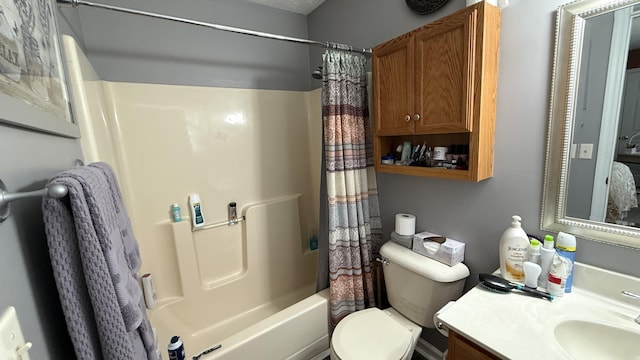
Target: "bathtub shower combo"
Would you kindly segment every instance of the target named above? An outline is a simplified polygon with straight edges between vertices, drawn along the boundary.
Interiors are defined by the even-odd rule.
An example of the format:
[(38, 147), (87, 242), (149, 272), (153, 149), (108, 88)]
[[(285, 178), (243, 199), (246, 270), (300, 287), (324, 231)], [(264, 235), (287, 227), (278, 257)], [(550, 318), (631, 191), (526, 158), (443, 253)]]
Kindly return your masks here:
[[(318, 212), (321, 146), (320, 120), (320, 91), (303, 92), (216, 88), (108, 82), (102, 81), (72, 37), (63, 36), (76, 117), (81, 130), (81, 141), (86, 163), (101, 161), (110, 163), (117, 174), (143, 259), (142, 272), (152, 274), (157, 296), (157, 306), (148, 312), (163, 356), (167, 357), (166, 346), (173, 335), (181, 336), (188, 358), (198, 355), (201, 360), (262, 358), (303, 360), (326, 357), (329, 348), (328, 291), (316, 293), (317, 253), (309, 249), (309, 239), (316, 235)], [(188, 196), (194, 192), (200, 196), (205, 226), (192, 228), (188, 209)], [(227, 226), (228, 204), (236, 202), (239, 220)], [(180, 204), (182, 221), (173, 222), (171, 205)]]
[[(329, 353), (328, 290), (316, 292), (317, 243), (317, 238), (322, 138), (320, 89), (308, 92), (258, 90), (109, 82), (101, 80), (73, 38), (65, 35), (63, 39), (76, 118), (82, 134), (81, 143), (86, 162), (104, 161), (111, 164), (117, 174), (143, 258), (142, 272), (152, 274), (158, 299), (149, 314), (161, 347), (174, 335), (180, 335), (190, 359), (324, 359)], [(241, 34), (370, 54), (372, 49), (360, 49), (338, 44), (288, 37), (79, 0), (57, 0), (61, 4), (76, 6), (83, 5), (184, 23)], [(191, 227), (187, 198), (197, 194), (205, 223), (197, 227)], [(227, 211), (230, 204), (237, 206), (237, 214), (227, 222)], [(183, 208), (182, 214), (175, 214), (173, 203)]]

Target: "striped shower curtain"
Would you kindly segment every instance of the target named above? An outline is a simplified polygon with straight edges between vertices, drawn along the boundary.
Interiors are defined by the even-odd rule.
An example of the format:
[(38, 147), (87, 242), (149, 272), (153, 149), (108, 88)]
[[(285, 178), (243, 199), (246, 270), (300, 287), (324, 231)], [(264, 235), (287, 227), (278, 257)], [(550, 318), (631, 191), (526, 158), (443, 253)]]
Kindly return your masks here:
[(367, 91), (366, 58), (362, 55), (355, 55), (344, 51), (328, 50), (323, 55), (323, 77), (322, 104), (328, 209), (329, 284), (330, 290), (331, 319), (333, 327), (343, 318), (353, 312), (369, 307), (375, 306), (373, 268), (373, 253), (377, 253), (381, 242), (381, 229), (375, 173), (373, 166), (372, 129), (369, 116)]

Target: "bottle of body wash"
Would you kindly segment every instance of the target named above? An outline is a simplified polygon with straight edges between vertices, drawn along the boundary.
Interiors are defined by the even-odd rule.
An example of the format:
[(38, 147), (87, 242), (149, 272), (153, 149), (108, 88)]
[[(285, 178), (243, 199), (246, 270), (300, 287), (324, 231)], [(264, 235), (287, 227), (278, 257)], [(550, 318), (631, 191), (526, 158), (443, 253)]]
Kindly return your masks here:
[(552, 235), (545, 235), (543, 245), (540, 249), (541, 269), (541, 273), (538, 279), (538, 286), (542, 288), (547, 289), (548, 276), (555, 253), (554, 244), (554, 239)]
[(528, 248), (530, 243), (527, 235), (521, 226), (521, 217), (513, 214), (512, 219), (511, 226), (505, 230), (500, 239), (500, 249), (499, 253), (500, 263), (500, 270), (502, 277), (510, 281), (520, 282), (524, 282), (524, 274), (523, 263), (526, 261)]
[(527, 261), (540, 265), (541, 263), (540, 242), (536, 239), (530, 239), (530, 241), (527, 252)]
[(192, 223), (193, 227), (200, 227), (204, 225), (204, 220), (199, 194), (190, 194), (189, 197), (189, 205), (191, 216)]

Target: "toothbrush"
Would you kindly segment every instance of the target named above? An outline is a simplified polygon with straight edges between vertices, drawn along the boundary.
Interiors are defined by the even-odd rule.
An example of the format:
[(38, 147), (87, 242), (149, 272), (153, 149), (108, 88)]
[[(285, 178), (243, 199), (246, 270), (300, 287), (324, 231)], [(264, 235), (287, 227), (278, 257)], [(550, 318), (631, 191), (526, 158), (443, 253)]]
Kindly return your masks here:
[(549, 300), (553, 301), (554, 297), (555, 296), (546, 292), (531, 288), (515, 283), (513, 283), (507, 280), (497, 276), (491, 274), (481, 273), (479, 276), (480, 284), (486, 288), (493, 290), (498, 292), (507, 293), (514, 289), (521, 291), (540, 298)]

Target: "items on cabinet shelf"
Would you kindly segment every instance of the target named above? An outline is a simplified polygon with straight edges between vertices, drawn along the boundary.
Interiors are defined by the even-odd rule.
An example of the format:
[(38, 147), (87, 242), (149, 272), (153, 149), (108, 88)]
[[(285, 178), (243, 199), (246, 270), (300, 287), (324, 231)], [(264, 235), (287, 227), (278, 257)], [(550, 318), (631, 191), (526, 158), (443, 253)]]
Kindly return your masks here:
[(411, 146), (411, 142), (404, 142), (395, 149), (400, 155), (395, 157), (392, 151), (381, 157), (381, 164), (426, 167), (437, 167), (449, 169), (468, 170), (468, 145), (451, 145), (447, 147), (441, 146), (431, 147), (427, 146), (426, 142), (420, 145)]

